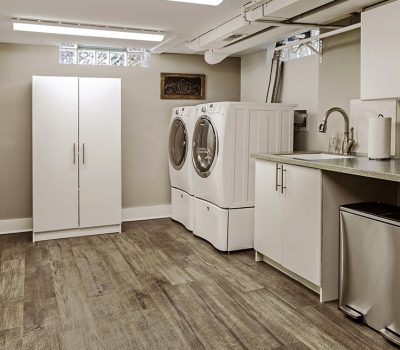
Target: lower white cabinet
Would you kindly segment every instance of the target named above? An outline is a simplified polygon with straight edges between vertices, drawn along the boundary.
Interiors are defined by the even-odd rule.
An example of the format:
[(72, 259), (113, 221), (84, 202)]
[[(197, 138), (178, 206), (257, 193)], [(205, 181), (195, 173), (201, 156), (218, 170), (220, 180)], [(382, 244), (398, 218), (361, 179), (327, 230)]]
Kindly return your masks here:
[(320, 300), (324, 302), (338, 298), (339, 273), (339, 205), (369, 201), (379, 201), (395, 204), (397, 199), (397, 183), (379, 180), (366, 177), (349, 175), (300, 166), (278, 163), (270, 161), (256, 160), (255, 222), (254, 237), (254, 245), (256, 252), (256, 260), (266, 262), (320, 294)]
[(263, 161), (256, 161), (255, 233), (255, 250), (293, 273), (317, 286), (320, 286), (321, 247), (322, 187), (322, 175), (320, 170), (296, 166)]

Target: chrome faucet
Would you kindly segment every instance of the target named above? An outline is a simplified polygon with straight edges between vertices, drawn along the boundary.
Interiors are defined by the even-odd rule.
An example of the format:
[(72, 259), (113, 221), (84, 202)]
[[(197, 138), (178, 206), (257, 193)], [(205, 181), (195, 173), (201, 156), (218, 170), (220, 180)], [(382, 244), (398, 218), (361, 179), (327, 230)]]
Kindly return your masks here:
[(334, 112), (338, 112), (343, 116), (345, 125), (344, 126), (344, 137), (342, 145), (342, 153), (345, 154), (351, 154), (353, 148), (355, 144), (354, 139), (354, 128), (349, 126), (349, 118), (346, 112), (342, 109), (337, 107), (332, 107), (334, 108), (331, 108), (327, 111), (323, 120), (319, 126), (319, 132), (324, 133), (326, 133), (327, 129), (327, 122), (330, 115)]

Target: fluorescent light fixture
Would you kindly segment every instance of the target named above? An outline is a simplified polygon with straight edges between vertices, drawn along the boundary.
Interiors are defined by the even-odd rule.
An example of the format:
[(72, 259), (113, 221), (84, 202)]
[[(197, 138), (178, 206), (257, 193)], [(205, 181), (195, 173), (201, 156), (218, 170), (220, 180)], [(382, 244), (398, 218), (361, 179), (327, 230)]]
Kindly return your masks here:
[(139, 32), (110, 30), (102, 29), (94, 29), (76, 26), (59, 26), (36, 23), (13, 22), (13, 29), (17, 31), (21, 31), (54, 34), (78, 36), (91, 37), (95, 37), (117, 39), (148, 41), (153, 41), (160, 42), (164, 39), (164, 35), (160, 33)]
[(205, 5), (217, 6), (221, 4), (224, 1), (222, 0), (167, 0), (169, 1), (180, 2), (196, 4)]

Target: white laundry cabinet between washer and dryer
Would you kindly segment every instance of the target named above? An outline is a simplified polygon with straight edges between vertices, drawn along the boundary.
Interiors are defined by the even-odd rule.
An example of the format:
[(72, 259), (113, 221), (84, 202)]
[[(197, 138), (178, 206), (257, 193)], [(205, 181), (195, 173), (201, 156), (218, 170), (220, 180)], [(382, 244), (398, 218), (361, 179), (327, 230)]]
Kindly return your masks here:
[(32, 84), (33, 90), (33, 116), (32, 120), (33, 162), (33, 241), (115, 232), (121, 232), (121, 79), (105, 78), (91, 78), (34, 76)]
[(197, 117), (193, 132), (192, 153), (192, 158), (194, 169), (193, 176), (194, 200), (194, 234), (208, 241), (221, 251), (229, 251), (254, 248), (255, 161), (250, 154), (262, 152), (276, 153), (293, 151), (293, 121), (294, 105), (233, 102), (210, 103), (197, 106)]

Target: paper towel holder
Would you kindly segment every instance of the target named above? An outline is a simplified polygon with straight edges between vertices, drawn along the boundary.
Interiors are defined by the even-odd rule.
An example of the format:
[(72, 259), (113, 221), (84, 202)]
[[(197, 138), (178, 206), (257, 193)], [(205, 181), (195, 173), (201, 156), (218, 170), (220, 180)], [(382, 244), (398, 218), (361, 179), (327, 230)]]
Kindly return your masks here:
[[(368, 159), (371, 160), (380, 161), (389, 160), (390, 158), (390, 145), (387, 147), (389, 147), (388, 154), (386, 155), (378, 156), (374, 154), (372, 157), (370, 154), (370, 150), (368, 150)], [(382, 118), (383, 119), (385, 118), (383, 114), (379, 113), (376, 119)], [(370, 139), (371, 135), (369, 130), (369, 138), (368, 142), (370, 143), (371, 142)]]

